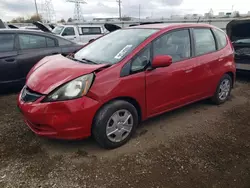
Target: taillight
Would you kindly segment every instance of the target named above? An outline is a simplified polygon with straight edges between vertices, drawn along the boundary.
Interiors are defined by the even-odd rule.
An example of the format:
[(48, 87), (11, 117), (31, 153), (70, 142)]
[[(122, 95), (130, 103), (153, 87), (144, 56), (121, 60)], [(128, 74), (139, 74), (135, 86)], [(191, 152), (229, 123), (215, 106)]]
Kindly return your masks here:
[(233, 45), (231, 41), (229, 40), (230, 45), (233, 53), (233, 57), (235, 57), (235, 50)]

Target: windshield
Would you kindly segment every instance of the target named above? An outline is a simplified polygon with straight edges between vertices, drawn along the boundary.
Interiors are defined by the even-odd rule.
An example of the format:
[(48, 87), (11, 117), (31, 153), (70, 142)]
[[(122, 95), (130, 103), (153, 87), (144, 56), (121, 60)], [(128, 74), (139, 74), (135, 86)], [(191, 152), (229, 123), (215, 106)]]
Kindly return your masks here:
[(113, 64), (117, 63), (123, 59), (125, 57), (141, 43), (154, 33), (158, 31), (159, 30), (151, 29), (125, 29), (123, 30), (118, 30), (104, 36), (85, 47), (79, 51), (75, 54), (75, 58), (79, 60), (83, 60), (83, 59), (91, 61), (100, 64)]
[(239, 43), (250, 44), (250, 38), (245, 38), (247, 39), (240, 39), (233, 42), (234, 43)]
[(52, 31), (52, 33), (57, 34), (55, 35), (60, 35), (62, 31), (64, 28), (64, 26), (59, 26), (55, 27)]

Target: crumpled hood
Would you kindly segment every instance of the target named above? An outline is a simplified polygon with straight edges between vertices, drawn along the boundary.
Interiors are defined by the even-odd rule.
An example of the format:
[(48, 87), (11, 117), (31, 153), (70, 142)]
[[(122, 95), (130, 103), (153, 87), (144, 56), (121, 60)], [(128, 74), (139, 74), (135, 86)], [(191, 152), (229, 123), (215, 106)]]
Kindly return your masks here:
[(88, 74), (108, 65), (103, 64), (99, 65), (92, 65), (80, 63), (67, 58), (61, 55), (56, 55), (54, 56), (50, 56), (46, 57), (39, 62), (32, 68), (27, 77), (27, 80), (26, 85), (32, 90), (39, 93), (44, 94), (48, 94), (56, 88), (61, 85), (67, 82), (83, 75)]

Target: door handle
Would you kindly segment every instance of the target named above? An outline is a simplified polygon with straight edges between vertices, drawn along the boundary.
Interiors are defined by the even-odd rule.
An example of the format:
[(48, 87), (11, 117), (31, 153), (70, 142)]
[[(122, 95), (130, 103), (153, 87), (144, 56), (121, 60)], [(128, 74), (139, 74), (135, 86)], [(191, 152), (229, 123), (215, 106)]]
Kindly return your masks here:
[(9, 58), (7, 59), (3, 59), (7, 62), (13, 62), (17, 59), (13, 58)]
[(221, 55), (218, 60), (220, 62), (224, 60), (224, 55)]
[(186, 72), (184, 73), (189, 73), (193, 71), (193, 69), (189, 69), (184, 71)]

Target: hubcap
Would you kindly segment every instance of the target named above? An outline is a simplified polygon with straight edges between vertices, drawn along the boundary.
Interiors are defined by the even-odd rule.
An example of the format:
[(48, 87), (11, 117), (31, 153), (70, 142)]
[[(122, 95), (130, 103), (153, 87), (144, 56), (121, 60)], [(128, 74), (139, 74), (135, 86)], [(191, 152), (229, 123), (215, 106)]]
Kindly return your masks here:
[(106, 129), (106, 134), (109, 140), (113, 142), (120, 142), (127, 138), (132, 130), (133, 126), (133, 117), (131, 113), (127, 110), (123, 109), (125, 110), (120, 110), (115, 112), (110, 118), (107, 124)]
[(219, 98), (219, 99), (223, 101), (223, 100), (227, 99), (228, 96), (231, 88), (230, 80), (226, 79), (222, 81), (220, 85)]

